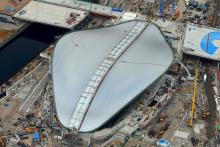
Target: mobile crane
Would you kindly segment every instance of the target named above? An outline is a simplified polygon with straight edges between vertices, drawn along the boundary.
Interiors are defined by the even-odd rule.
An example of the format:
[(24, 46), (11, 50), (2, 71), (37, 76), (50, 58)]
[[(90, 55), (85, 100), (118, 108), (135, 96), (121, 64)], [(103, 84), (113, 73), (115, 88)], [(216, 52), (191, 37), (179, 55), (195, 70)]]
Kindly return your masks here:
[(195, 101), (197, 89), (197, 85), (198, 73), (198, 66), (196, 63), (196, 74), (194, 80), (193, 93), (192, 98), (191, 113), (191, 117), (189, 121), (188, 122), (188, 126), (191, 127), (193, 126), (193, 122), (195, 113)]

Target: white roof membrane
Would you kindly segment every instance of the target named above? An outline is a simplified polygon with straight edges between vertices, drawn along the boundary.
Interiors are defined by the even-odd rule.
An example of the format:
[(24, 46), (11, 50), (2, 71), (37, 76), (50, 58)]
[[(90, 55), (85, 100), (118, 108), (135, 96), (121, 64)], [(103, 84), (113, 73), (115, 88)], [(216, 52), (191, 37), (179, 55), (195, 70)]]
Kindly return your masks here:
[[(165, 72), (173, 60), (173, 54), (171, 49), (165, 40), (160, 31), (155, 25), (140, 21), (131, 21), (110, 27), (97, 29), (80, 31), (71, 33), (64, 36), (57, 42), (53, 59), (53, 82), (56, 107), (59, 120), (65, 127), (70, 128), (74, 127), (81, 132), (87, 132), (92, 131), (100, 127), (116, 114)], [(124, 43), (131, 38), (129, 33), (137, 26), (138, 22), (146, 26), (139, 30), (137, 38), (131, 41), (122, 54), (116, 58), (116, 61), (111, 63), (111, 69), (97, 70), (100, 66), (104, 64), (105, 59), (119, 46), (120, 42)], [(91, 85), (97, 88), (93, 94), (89, 96), (85, 92)], [(90, 83), (94, 76), (100, 70), (100, 82)], [(80, 118), (75, 117), (74, 112), (81, 112)], [(83, 101), (87, 103), (87, 105), (81, 105)], [(86, 100), (81, 98), (83, 97), (90, 97)], [(80, 105), (82, 108), (76, 107)], [(83, 108), (83, 112), (79, 110)]]

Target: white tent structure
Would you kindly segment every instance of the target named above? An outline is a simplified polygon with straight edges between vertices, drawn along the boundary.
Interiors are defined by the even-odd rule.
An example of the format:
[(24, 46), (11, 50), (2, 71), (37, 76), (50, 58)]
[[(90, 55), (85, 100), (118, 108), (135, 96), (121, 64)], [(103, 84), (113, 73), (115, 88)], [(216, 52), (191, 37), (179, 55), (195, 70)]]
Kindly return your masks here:
[(73, 32), (63, 36), (56, 44), (55, 49), (52, 66), (53, 82), (54, 92), (57, 114), (62, 125), (68, 128), (74, 128), (81, 132), (88, 132), (93, 131), (99, 128), (133, 100), (142, 92), (165, 72), (171, 64), (174, 58), (172, 50), (165, 40), (159, 29), (153, 24), (135, 20), (109, 27), (96, 29)]

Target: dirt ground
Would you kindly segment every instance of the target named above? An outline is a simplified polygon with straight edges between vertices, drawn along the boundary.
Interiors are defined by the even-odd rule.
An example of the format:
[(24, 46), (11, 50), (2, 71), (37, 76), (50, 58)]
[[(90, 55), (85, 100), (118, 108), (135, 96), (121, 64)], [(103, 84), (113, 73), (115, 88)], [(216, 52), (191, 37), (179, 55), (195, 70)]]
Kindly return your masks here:
[(216, 4), (215, 10), (213, 16), (214, 17), (213, 22), (213, 26), (217, 25), (216, 24), (217, 19), (216, 15), (217, 17), (220, 12), (220, 0), (214, 0)]
[(206, 94), (208, 99), (208, 103), (209, 107), (210, 117), (207, 117), (206, 121), (208, 125), (207, 124), (206, 129), (207, 137), (210, 139), (214, 137), (215, 137), (215, 121), (217, 116), (216, 113), (216, 104), (214, 96), (214, 90), (212, 84), (212, 78), (211, 80), (212, 72), (211, 74), (210, 69), (207, 69), (206, 74), (207, 72), (207, 78), (205, 90), (206, 90)]
[(0, 103), (0, 112), (1, 112), (0, 114), (0, 118), (5, 121), (8, 119), (10, 119), (13, 114), (14, 116), (14, 113), (18, 111), (19, 107), (21, 104), (21, 102), (17, 100), (12, 100), (11, 98), (11, 100), (7, 102), (8, 101), (4, 101)]

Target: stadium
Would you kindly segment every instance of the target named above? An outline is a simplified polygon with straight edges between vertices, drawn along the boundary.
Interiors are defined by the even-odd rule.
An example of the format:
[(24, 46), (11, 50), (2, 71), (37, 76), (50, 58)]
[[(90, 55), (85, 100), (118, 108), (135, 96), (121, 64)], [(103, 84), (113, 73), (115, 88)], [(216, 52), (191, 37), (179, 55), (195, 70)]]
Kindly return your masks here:
[(79, 31), (69, 33), (60, 38), (56, 44), (53, 58), (52, 69), (53, 86), (57, 115), (60, 122), (64, 127), (76, 130), (80, 132), (89, 132), (97, 130), (133, 101), (139, 95), (147, 88), (156, 81), (159, 77), (165, 73), (173, 61), (174, 57), (172, 50), (157, 26), (151, 23), (138, 20), (134, 20), (103, 28)]

